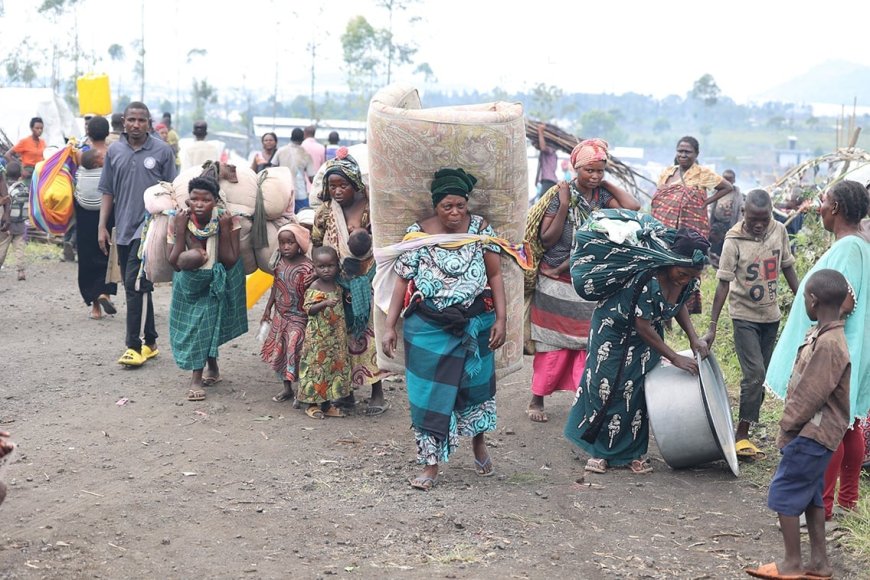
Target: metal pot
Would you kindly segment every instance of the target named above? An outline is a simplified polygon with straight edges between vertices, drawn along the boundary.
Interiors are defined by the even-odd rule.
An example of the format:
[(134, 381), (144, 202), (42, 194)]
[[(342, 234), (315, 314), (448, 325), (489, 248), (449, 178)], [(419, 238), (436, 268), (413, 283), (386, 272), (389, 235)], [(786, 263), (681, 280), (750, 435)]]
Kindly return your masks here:
[[(701, 376), (695, 376), (688, 372), (677, 368), (663, 357), (656, 367), (647, 374), (645, 380), (645, 395), (650, 423), (657, 445), (666, 463), (673, 468), (683, 468), (725, 459), (735, 476), (740, 475), (733, 435), (733, 426), (727, 389), (715, 355), (711, 354), (705, 359), (696, 358)], [(691, 351), (682, 351), (681, 355), (692, 356)]]

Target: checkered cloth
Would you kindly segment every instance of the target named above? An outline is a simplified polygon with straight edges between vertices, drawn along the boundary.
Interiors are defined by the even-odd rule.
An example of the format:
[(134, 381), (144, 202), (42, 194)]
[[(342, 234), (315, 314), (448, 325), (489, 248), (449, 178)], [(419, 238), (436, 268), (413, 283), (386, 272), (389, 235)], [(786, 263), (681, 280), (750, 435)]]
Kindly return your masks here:
[(247, 323), (245, 277), (242, 264), (240, 259), (229, 271), (218, 261), (212, 269), (174, 272), (169, 321), (170, 343), (177, 365), (183, 370), (194, 370), (204, 368), (209, 357), (217, 358), (219, 346), (247, 332)]

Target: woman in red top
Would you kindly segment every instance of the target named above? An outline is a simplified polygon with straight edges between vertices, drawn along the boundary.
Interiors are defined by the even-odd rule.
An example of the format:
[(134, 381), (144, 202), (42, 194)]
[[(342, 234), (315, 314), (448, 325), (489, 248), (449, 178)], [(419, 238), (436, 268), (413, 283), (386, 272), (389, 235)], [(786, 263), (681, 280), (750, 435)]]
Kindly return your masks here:
[(4, 155), (9, 162), (14, 160), (13, 154), (17, 155), (20, 159), (22, 170), (22, 177), (29, 184), (35, 165), (39, 162), (43, 160), (43, 154), (47, 143), (41, 138), (44, 128), (44, 124), (41, 117), (34, 117), (30, 121), (31, 136), (22, 139)]

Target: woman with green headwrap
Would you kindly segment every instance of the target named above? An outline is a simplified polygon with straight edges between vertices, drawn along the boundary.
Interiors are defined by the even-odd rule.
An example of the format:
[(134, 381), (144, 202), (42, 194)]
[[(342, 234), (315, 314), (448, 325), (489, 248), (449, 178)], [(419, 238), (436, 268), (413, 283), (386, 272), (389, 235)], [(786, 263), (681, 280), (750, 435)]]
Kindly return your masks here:
[[(348, 152), (346, 147), (341, 147), (335, 157), (327, 162), (323, 178), (323, 190), (320, 196), (324, 203), (317, 210), (311, 236), (313, 247), (324, 245), (332, 247), (337, 251), (342, 265), (347, 259), (356, 260), (356, 277), (366, 276), (373, 263), (370, 253), (362, 258), (355, 256), (348, 244), (351, 232), (358, 229), (370, 230), (370, 216), (367, 192), (358, 163)], [(380, 370), (377, 364), (377, 356), (372, 317), (370, 315), (363, 331), (348, 332), (348, 347), (351, 363), (351, 378), (354, 388), (371, 385), (371, 393), (366, 410), (366, 415), (373, 416), (383, 413), (388, 407), (384, 400)], [(343, 404), (347, 407), (353, 407), (355, 403), (352, 393)], [(346, 300), (352, 296), (353, 292), (345, 292)]]
[(401, 315), (403, 322), (407, 390), (418, 451), (417, 462), (425, 467), (418, 476), (408, 480), (412, 487), (427, 491), (436, 484), (440, 462), (446, 462), (456, 447), (460, 435), (471, 437), (476, 471), (479, 476), (491, 476), (494, 472), (483, 435), (496, 429), (494, 350), (504, 345), (506, 329), (505, 295), (499, 259), (500, 246), (491, 227), (482, 216), (470, 214), (467, 201), (477, 179), (461, 169), (442, 169), (435, 173), (431, 188), (435, 215), (410, 226), (405, 240), (437, 236), (446, 243), (424, 245), (399, 255), (393, 268), (398, 277), (394, 287), (382, 339), (383, 354), (392, 358), (396, 347), (396, 325)]

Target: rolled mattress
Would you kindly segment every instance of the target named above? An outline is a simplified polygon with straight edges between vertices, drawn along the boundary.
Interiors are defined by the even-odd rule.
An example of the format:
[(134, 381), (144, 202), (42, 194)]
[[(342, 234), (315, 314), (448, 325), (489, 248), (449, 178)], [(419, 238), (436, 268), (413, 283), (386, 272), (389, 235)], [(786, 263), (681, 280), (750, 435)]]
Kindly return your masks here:
[[(403, 85), (391, 85), (378, 92), (370, 103), (367, 128), (370, 204), (374, 247), (384, 247), (401, 241), (408, 225), (434, 215), (429, 188), (434, 172), (445, 167), (460, 167), (479, 178), (469, 202), (470, 212), (485, 217), (499, 235), (515, 242), (522, 240), (525, 226), (528, 192), (525, 127), (522, 104), (499, 102), (463, 106), (423, 109), (417, 89)], [(512, 259), (505, 257), (501, 262), (507, 303), (507, 333), (505, 345), (495, 353), (498, 376), (502, 376), (522, 368), (523, 277), (520, 269)], [(399, 327), (398, 351), (392, 360), (382, 355), (380, 344), (386, 314), (376, 306), (374, 316), (378, 347), (378, 364), (382, 370), (404, 372), (401, 331)]]

